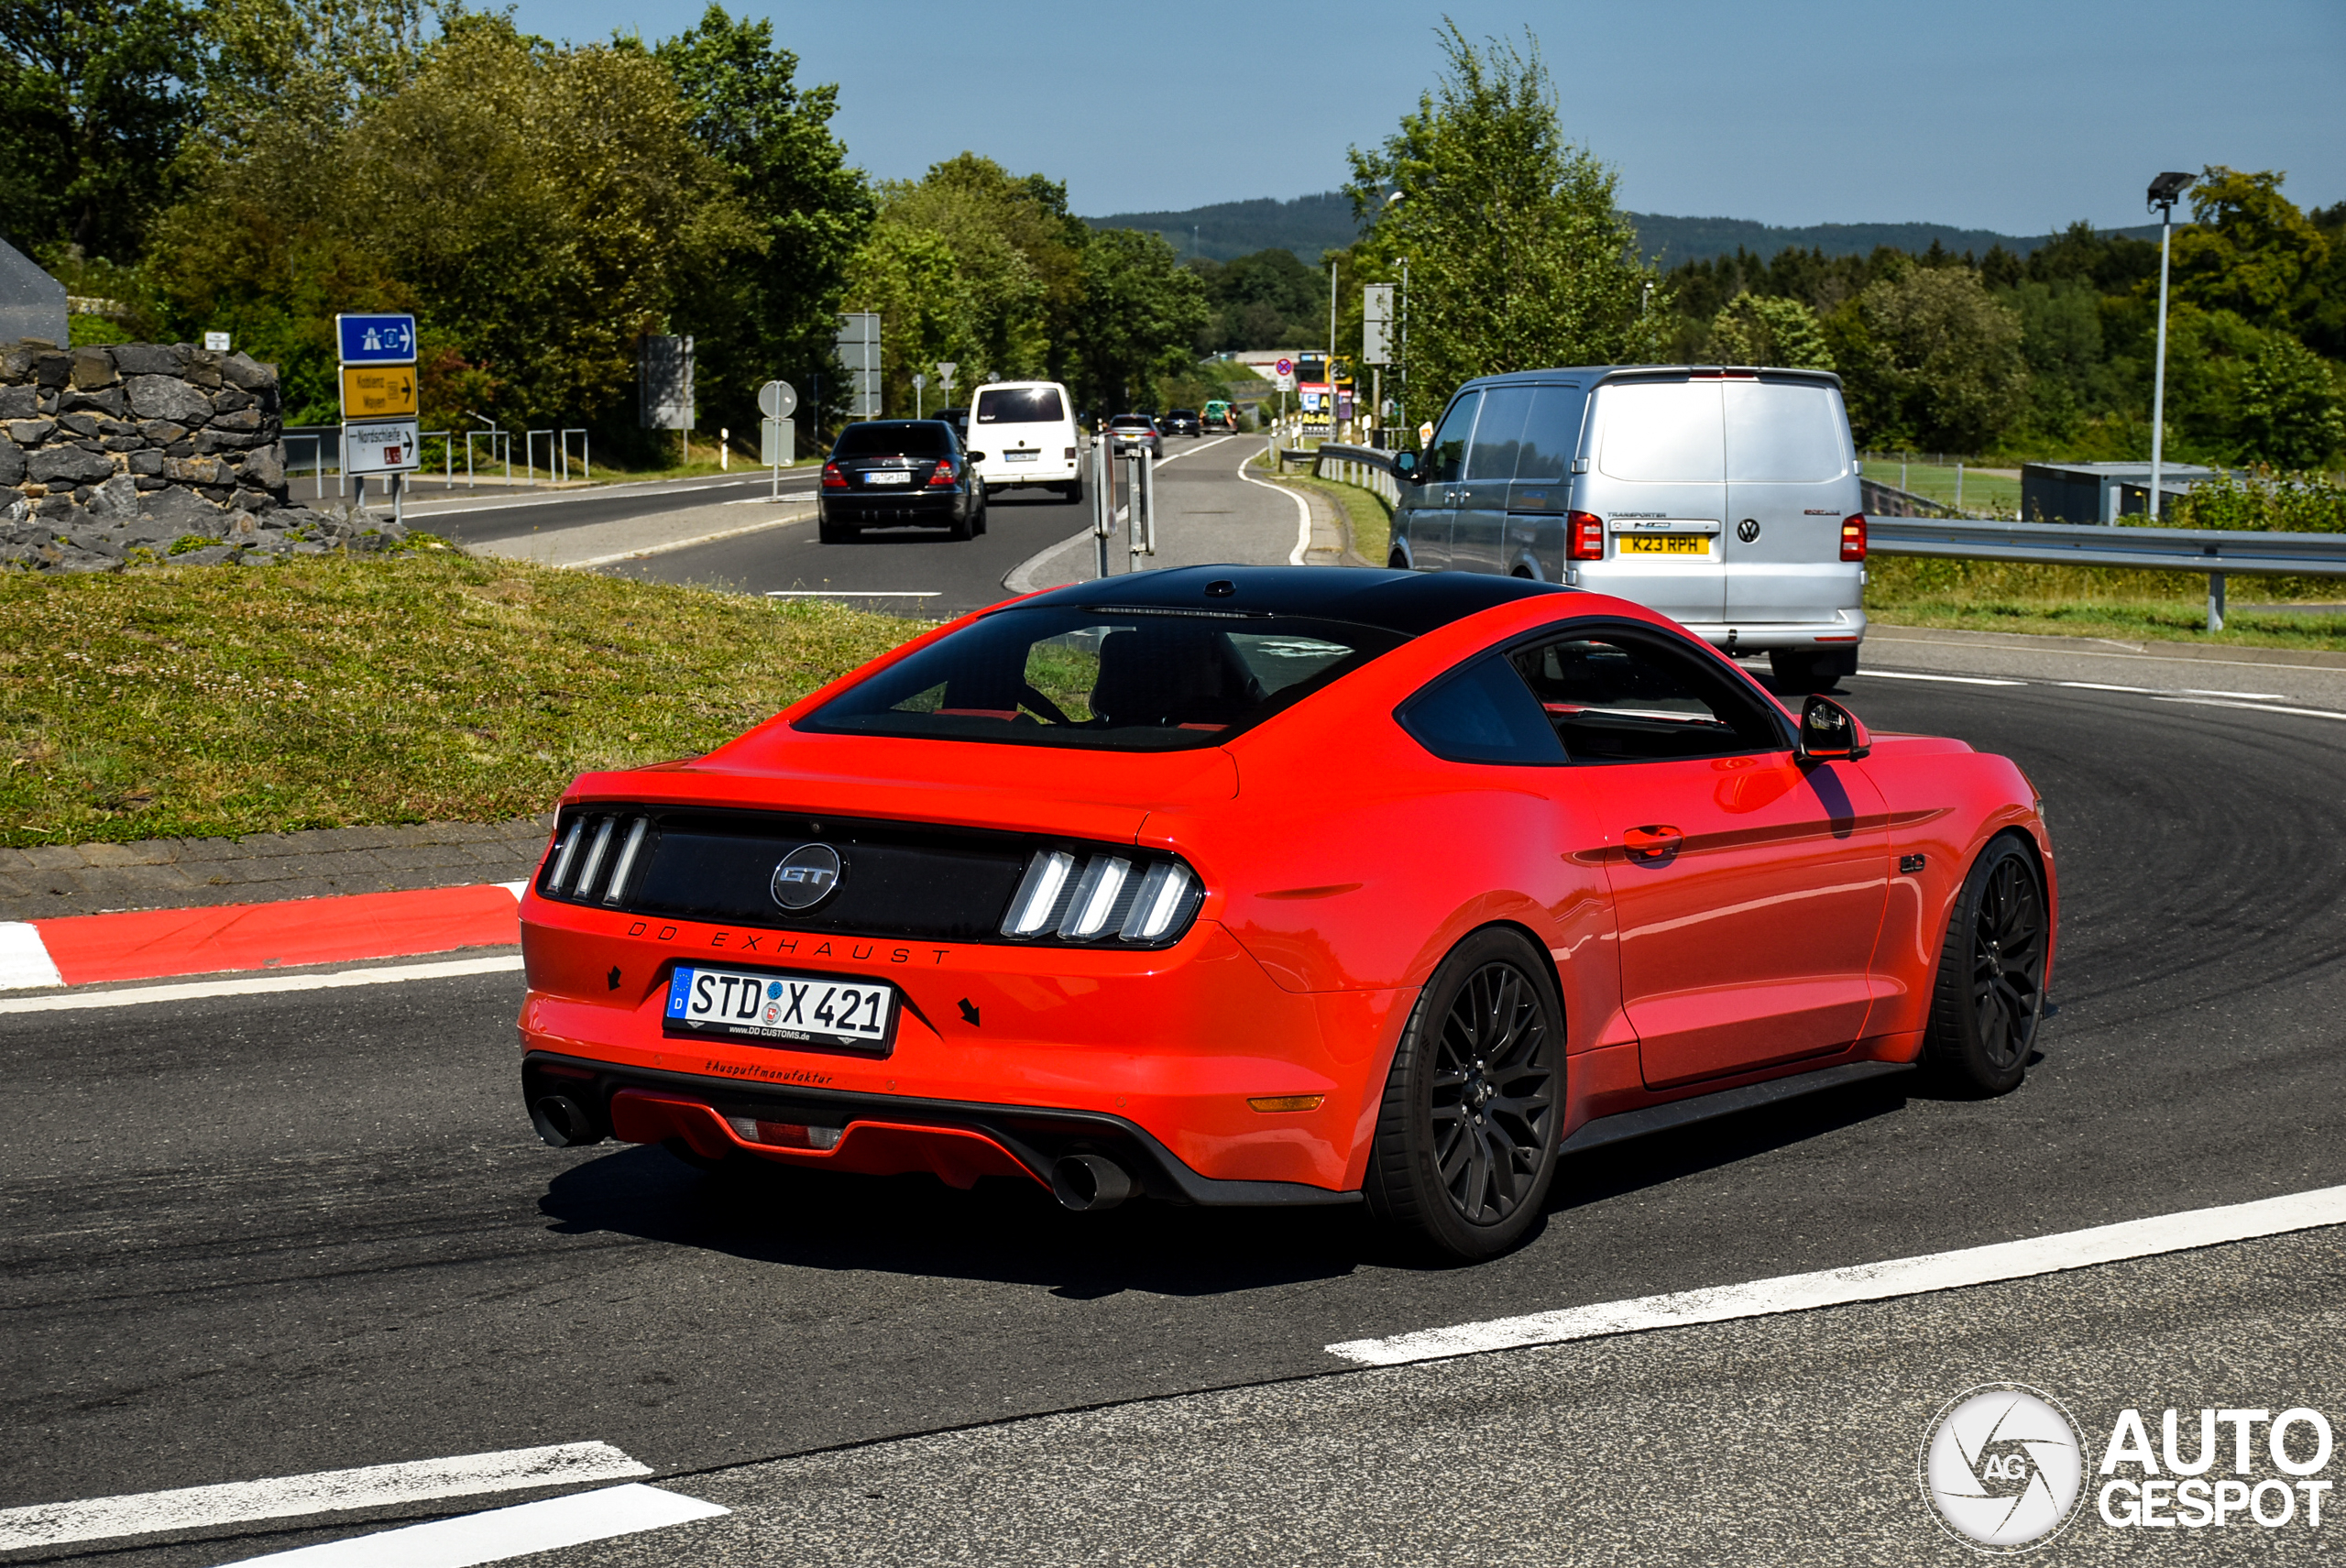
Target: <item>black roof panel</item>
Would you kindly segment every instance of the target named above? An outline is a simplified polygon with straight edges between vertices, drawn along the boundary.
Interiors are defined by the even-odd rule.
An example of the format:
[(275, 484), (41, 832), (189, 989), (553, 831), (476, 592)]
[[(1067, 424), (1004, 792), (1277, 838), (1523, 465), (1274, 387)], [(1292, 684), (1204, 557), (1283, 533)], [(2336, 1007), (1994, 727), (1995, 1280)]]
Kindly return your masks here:
[[(1205, 609), (1301, 616), (1366, 625), (1413, 637), (1496, 606), (1533, 597), (1578, 591), (1523, 578), (1470, 572), (1424, 573), (1383, 569), (1220, 565), (1169, 569), (1118, 576), (1064, 587), (1023, 602), (1036, 605)], [(1209, 585), (1228, 583), (1233, 591), (1209, 595)]]

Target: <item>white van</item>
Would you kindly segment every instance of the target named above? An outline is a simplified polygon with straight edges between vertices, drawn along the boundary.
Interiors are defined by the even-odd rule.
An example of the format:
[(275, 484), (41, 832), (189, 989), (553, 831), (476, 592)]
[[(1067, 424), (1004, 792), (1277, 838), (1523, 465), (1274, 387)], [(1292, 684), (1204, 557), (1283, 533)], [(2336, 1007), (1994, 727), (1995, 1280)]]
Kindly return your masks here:
[(980, 386), (970, 415), (968, 446), (984, 455), (977, 470), (989, 496), (1012, 488), (1048, 487), (1069, 501), (1080, 501), (1083, 495), (1080, 463), (1081, 446), (1071, 399), (1063, 384), (1048, 381), (1001, 381)]
[(1477, 378), (1457, 391), (1426, 452), (1396, 457), (1401, 499), (1393, 517), (1391, 565), (1421, 570), (1464, 570), (1536, 577), (1622, 597), (1657, 609), (1732, 654), (1768, 653), (1777, 679), (1795, 690), (1824, 691), (1855, 672), (1867, 624), (1862, 604), (1867, 544), (1858, 470), (1838, 378), (1827, 372), (1746, 367), (1639, 366), (1562, 368)]

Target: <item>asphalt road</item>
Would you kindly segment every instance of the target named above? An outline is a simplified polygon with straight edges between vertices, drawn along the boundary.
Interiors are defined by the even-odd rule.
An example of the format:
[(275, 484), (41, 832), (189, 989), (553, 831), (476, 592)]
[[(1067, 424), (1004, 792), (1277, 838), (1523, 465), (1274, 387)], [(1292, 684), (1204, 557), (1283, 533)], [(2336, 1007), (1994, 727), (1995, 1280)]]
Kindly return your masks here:
[[(768, 470), (756, 470), (740, 475), (629, 484), (578, 490), (468, 495), (461, 490), (444, 495), (421, 488), (404, 509), (408, 523), (471, 548), (491, 547), (539, 534), (554, 533), (657, 514), (701, 510), (735, 502), (751, 503), (767, 496), (775, 485)], [(786, 470), (778, 487), (785, 498), (811, 498), (818, 482), (815, 469)]]
[[(2346, 998), (2346, 722), (2271, 707), (2346, 713), (2346, 674), (2132, 663), (2122, 673), (2015, 652), (1880, 643), (1869, 666), (2018, 685), (1859, 675), (1848, 701), (1875, 728), (1948, 732), (2018, 758), (2046, 797), (2063, 875), (2063, 952), (2041, 1059), (2014, 1096), (1988, 1102), (1932, 1099), (1898, 1079), (1575, 1157), (1528, 1245), (1478, 1268), (1427, 1269), (1396, 1255), (1356, 1211), (1218, 1212), (1139, 1206), (1074, 1219), (1020, 1185), (702, 1177), (652, 1147), (548, 1151), (532, 1138), (513, 1086), (516, 975), (0, 1019), (13, 1124), (0, 1159), (6, 1309), (0, 1508), (583, 1440), (607, 1441), (734, 1517), (566, 1553), (554, 1561), (1220, 1561), (1246, 1552), (1334, 1562), (1491, 1562), (1541, 1549), (1569, 1561), (1962, 1561), (1913, 1501), (1916, 1416), (1975, 1381), (2032, 1375), (2124, 1403), (2342, 1406), (2337, 1230), (1876, 1307), (1343, 1376), (1330, 1343), (2028, 1237), (2346, 1183), (2346, 1107), (2338, 1091)], [(503, 1497), (87, 1549), (117, 1565), (212, 1563), (509, 1500)], [(2171, 1533), (2185, 1561), (2223, 1561), (2226, 1543), (2286, 1555), (2321, 1538)], [(997, 1429), (1004, 1417), (1091, 1411)]]
[[(1076, 537), (1090, 528), (1090, 508), (1043, 490), (1006, 490), (992, 498), (987, 534), (969, 541), (952, 541), (944, 529), (906, 526), (869, 529), (857, 540), (825, 545), (812, 517), (729, 539), (601, 567), (610, 573), (745, 593), (821, 596), (912, 616), (942, 620), (998, 602), (1014, 591), (1004, 581), (1044, 556), (1016, 591), (1090, 579), (1097, 569), (1092, 542)], [(1259, 437), (1211, 437), (1170, 440), (1158, 472), (1157, 554), (1143, 563), (1158, 566), (1224, 560), (1261, 564), (1288, 561), (1298, 532), (1295, 504), (1276, 489), (1245, 483), (1235, 473), (1243, 459), (1259, 450)], [(1122, 523), (1110, 543), (1112, 574), (1133, 569), (1129, 533)]]

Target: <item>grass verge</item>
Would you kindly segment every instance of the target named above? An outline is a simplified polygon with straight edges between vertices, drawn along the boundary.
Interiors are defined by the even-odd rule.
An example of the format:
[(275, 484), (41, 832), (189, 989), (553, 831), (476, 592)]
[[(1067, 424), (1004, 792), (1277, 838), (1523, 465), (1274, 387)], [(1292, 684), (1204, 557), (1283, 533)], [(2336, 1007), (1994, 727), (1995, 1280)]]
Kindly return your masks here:
[(2315, 605), (2346, 597), (2346, 584), (2335, 578), (2231, 576), (2225, 630), (2211, 635), (2205, 630), (2205, 576), (2034, 565), (1877, 556), (1869, 561), (1865, 605), (1869, 618), (1885, 624), (2102, 638), (2135, 642), (2157, 641), (2346, 652), (2346, 614), (2289, 610), (2294, 603)]
[(1365, 565), (1383, 566), (1389, 555), (1391, 509), (1382, 497), (1366, 488), (1311, 476), (1294, 476), (1284, 482), (1316, 489), (1332, 500), (1344, 518), (1354, 554)]
[(0, 845), (119, 840), (434, 820), (504, 820), (546, 810), (574, 773), (700, 753), (922, 629), (922, 624), (816, 601), (771, 601), (434, 552), (399, 560), (314, 558), (267, 568), (192, 567), (91, 576), (0, 575)]

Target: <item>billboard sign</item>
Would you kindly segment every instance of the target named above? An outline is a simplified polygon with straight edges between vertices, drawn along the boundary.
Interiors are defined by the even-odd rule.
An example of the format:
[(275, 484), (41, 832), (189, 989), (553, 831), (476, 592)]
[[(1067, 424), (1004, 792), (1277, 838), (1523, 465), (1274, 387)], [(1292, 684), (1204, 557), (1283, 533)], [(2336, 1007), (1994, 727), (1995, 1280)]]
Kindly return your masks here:
[(1364, 321), (1362, 362), (1375, 367), (1391, 364), (1391, 344), (1396, 287), (1390, 284), (1370, 284), (1364, 288)]
[(642, 428), (690, 431), (695, 425), (694, 367), (694, 339), (690, 336), (654, 335), (642, 339), (639, 352), (640, 424)]

